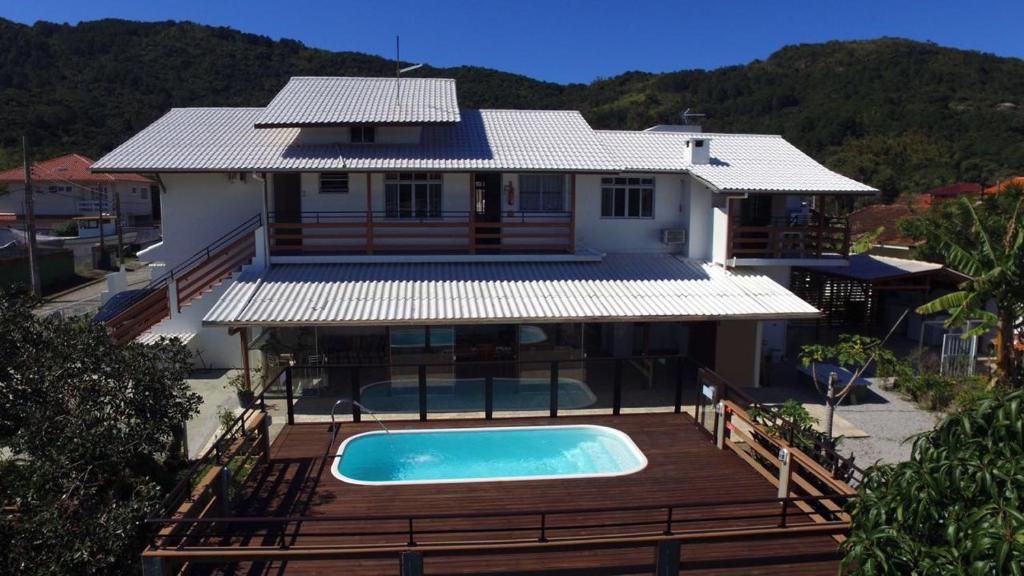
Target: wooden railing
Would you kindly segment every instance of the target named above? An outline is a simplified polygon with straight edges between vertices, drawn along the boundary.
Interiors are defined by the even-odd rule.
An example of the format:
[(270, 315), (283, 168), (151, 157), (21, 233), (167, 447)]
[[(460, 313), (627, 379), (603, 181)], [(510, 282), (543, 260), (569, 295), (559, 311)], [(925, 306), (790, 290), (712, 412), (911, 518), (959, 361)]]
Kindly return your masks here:
[[(255, 230), (262, 225), (262, 216), (257, 214), (229, 231), (170, 270), (152, 280), (144, 287), (127, 296), (115, 309), (103, 311), (92, 320), (107, 327), (113, 341), (119, 345), (130, 341), (169, 316), (173, 305), (178, 311), (215, 285), (231, 275), (254, 257), (256, 251)], [(171, 302), (170, 283), (175, 283), (177, 297)]]
[(103, 323), (107, 328), (113, 342), (119, 345), (129, 342), (170, 315), (170, 307), (169, 288), (165, 285), (148, 290), (144, 295), (128, 305), (122, 311)]
[(845, 257), (849, 256), (850, 240), (849, 228), (846, 218), (815, 217), (802, 222), (794, 222), (787, 220), (779, 220), (767, 225), (757, 226), (744, 226), (734, 221), (729, 223), (728, 234), (728, 249), (727, 258), (749, 259), (796, 259), (819, 258), (835, 255)]
[(752, 431), (760, 446), (771, 446), (773, 450), (784, 448), (798, 450), (803, 456), (815, 463), (815, 473), (823, 473), (830, 479), (824, 482), (830, 486), (834, 481), (847, 487), (859, 485), (864, 476), (864, 471), (855, 464), (853, 456), (844, 456), (838, 452), (835, 441), (810, 427), (800, 426), (783, 416), (777, 407), (765, 405), (760, 403), (710, 369), (702, 368), (698, 371), (697, 397), (695, 403), (695, 419), (698, 426), (719, 442), (729, 438), (730, 431), (734, 429), (730, 423), (735, 414), (745, 424), (739, 433), (748, 435)]
[[(710, 499), (694, 503), (504, 512), (343, 516), (162, 518), (146, 520), (161, 532), (142, 554), (144, 565), (173, 562), (216, 563), (394, 558), (404, 574), (423, 574), (423, 556), (476, 556), (484, 563), (488, 555), (518, 553), (559, 553), (619, 549), (652, 548), (656, 575), (680, 573), (680, 544), (753, 542), (761, 539), (829, 536), (841, 538), (850, 531), (849, 516), (840, 511), (830, 513), (822, 502), (847, 502), (855, 496), (837, 493), (810, 497)], [(303, 543), (300, 527), (311, 530), (311, 543)], [(781, 558), (784, 563), (799, 562), (797, 555)], [(812, 515), (801, 511), (805, 508), (827, 510)], [(747, 567), (763, 567), (766, 561), (758, 559)], [(703, 510), (715, 510), (709, 519)], [(202, 545), (203, 538), (217, 545)]]
[(318, 212), (285, 213), (273, 212), (268, 215), (271, 255), (422, 253), (461, 253), (500, 252), (504, 253), (545, 252), (563, 253), (575, 251), (574, 215), (569, 212), (504, 212), (500, 222), (484, 222), (476, 220), (473, 213), (465, 211), (447, 211), (419, 214), (382, 211), (324, 211)]
[(251, 403), (225, 427), (209, 449), (194, 460), (177, 485), (165, 496), (162, 506), (170, 520), (161, 524), (153, 536), (154, 546), (162, 546), (172, 541), (178, 542), (191, 537), (196, 525), (186, 521), (229, 515), (240, 488), (251, 474), (260, 466), (268, 463), (271, 443), (268, 414), (265, 400), (266, 384), (261, 384)]

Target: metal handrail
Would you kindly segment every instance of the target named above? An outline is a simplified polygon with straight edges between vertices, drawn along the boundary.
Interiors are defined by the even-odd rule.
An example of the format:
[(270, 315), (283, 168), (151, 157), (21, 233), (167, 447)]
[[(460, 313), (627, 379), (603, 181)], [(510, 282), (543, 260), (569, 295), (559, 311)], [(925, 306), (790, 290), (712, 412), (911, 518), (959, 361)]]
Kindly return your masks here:
[(210, 257), (212, 253), (245, 234), (259, 227), (262, 223), (262, 214), (257, 214), (231, 229), (185, 260), (166, 272), (153, 279), (145, 286), (119, 304), (118, 313), (125, 310), (140, 301), (155, 290), (162, 288), (169, 284), (170, 280), (185, 273), (195, 265)]

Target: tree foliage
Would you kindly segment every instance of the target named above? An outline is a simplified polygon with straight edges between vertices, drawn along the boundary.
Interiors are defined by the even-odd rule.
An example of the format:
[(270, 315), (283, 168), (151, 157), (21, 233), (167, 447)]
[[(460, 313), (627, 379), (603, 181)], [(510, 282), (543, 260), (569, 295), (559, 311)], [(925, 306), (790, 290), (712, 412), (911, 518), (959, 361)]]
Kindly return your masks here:
[[(905, 40), (888, 39), (789, 46), (760, 61), (712, 70), (685, 70), (661, 74), (630, 72), (585, 84), (562, 85), (477, 67), (423, 68), (412, 74), (454, 77), (459, 83), (459, 104), (465, 107), (580, 109), (595, 128), (641, 129), (657, 123), (677, 123), (681, 111), (689, 107), (706, 114), (706, 130), (778, 133), (833, 169), (878, 187), (890, 197), (960, 180), (990, 182), (1018, 171), (1024, 162), (1024, 61)], [(41, 157), (73, 151), (100, 156), (175, 106), (264, 106), (291, 75), (392, 75), (395, 65), (385, 58), (352, 52), (334, 52), (309, 48), (294, 40), (281, 40), (186, 22), (140, 22), (105, 20), (69, 25), (41, 22), (28, 26), (0, 20), (0, 167), (12, 166), (19, 160), (18, 139), (26, 132)]]
[(981, 400), (970, 409), (948, 417), (936, 429), (916, 438), (909, 462), (871, 468), (852, 507), (853, 531), (844, 545), (846, 565), (865, 575), (1024, 575), (1024, 391)]
[[(960, 227), (936, 238), (949, 266), (969, 276), (955, 291), (937, 298), (919, 307), (918, 312), (922, 314), (949, 313), (947, 327), (961, 327), (969, 320), (980, 320), (979, 326), (965, 332), (965, 336), (977, 336), (995, 329), (999, 336), (999, 372), (1004, 381), (1018, 380), (1014, 334), (1021, 327), (1024, 314), (1024, 221), (1024, 197), (1018, 197), (1012, 209), (1004, 213), (991, 213), (981, 216), (971, 200), (964, 198), (957, 202), (967, 217), (959, 221)], [(994, 302), (996, 309), (995, 314), (987, 309), (989, 302)]]
[(9, 508), (0, 518), (0, 574), (121, 574), (135, 572), (143, 517), (155, 512), (165, 484), (172, 481), (178, 450), (173, 447), (183, 423), (197, 412), (200, 398), (189, 390), (186, 381), (190, 353), (176, 340), (151, 345), (114, 346), (102, 327), (82, 321), (37, 318), (22, 302), (0, 293), (0, 503)]

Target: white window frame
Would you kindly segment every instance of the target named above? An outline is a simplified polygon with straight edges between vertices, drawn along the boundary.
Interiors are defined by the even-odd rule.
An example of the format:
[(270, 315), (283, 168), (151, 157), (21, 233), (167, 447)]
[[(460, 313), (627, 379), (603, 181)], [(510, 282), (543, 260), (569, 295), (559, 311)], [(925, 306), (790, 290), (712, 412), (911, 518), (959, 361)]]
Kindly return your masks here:
[[(325, 172), (319, 173), (318, 180), (318, 193), (321, 194), (331, 195), (338, 194), (348, 194), (350, 191), (350, 180), (348, 172)], [(344, 181), (344, 190), (326, 190), (324, 186), (325, 175), (329, 181), (339, 182)]]
[[(610, 219), (621, 220), (626, 219), (637, 220), (641, 219), (646, 220), (655, 219), (656, 179), (653, 175), (621, 175), (617, 176), (601, 176), (601, 200), (600, 211), (602, 219)], [(644, 192), (649, 192), (650, 200), (650, 207), (649, 214), (644, 214)], [(621, 193), (622, 199), (622, 213), (618, 214), (618, 197)], [(635, 205), (631, 201), (635, 195), (636, 201), (636, 213), (632, 213), (631, 208)], [(611, 201), (610, 210), (606, 214), (606, 200)]]
[[(556, 173), (528, 173), (519, 175), (519, 211), (525, 213), (557, 213), (566, 212), (566, 175)], [(531, 178), (539, 178), (537, 182), (539, 187), (537, 191), (538, 196), (537, 207), (525, 208), (523, 201), (526, 197), (528, 187), (523, 183)], [(558, 208), (546, 207), (546, 200), (552, 196), (557, 197)], [(557, 190), (549, 190), (547, 186), (555, 181), (559, 182)], [(535, 193), (531, 189), (530, 194)]]
[[(385, 197), (385, 218), (392, 219), (438, 219), (443, 218), (443, 201), (444, 195), (443, 174), (435, 172), (407, 172), (397, 173), (385, 173), (384, 185)], [(405, 187), (410, 196), (408, 208), (403, 209), (401, 197)], [(426, 208), (417, 208), (422, 205)]]

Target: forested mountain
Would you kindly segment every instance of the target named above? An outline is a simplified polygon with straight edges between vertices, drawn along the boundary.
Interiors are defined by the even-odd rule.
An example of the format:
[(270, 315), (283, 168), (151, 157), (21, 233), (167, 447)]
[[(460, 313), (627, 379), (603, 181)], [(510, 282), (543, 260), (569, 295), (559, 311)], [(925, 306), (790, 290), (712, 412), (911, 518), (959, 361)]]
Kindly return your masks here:
[[(961, 180), (989, 182), (1024, 170), (1024, 61), (898, 39), (786, 46), (765, 60), (708, 71), (690, 70), (661, 74), (632, 72), (587, 84), (560, 85), (478, 67), (423, 68), (413, 74), (456, 77), (462, 107), (579, 108), (596, 128), (642, 128), (652, 124), (678, 121), (680, 111), (688, 107), (706, 114), (705, 130), (779, 133), (832, 168), (877, 186), (891, 196)], [(292, 75), (390, 75), (395, 68), (392, 61), (364, 54), (313, 49), (293, 40), (278, 41), (229, 29), (187, 23), (102, 20), (73, 26), (45, 23), (28, 26), (0, 19), (0, 168), (19, 162), (19, 137), (26, 132), (38, 157), (73, 151), (100, 156), (174, 106), (263, 106)]]

